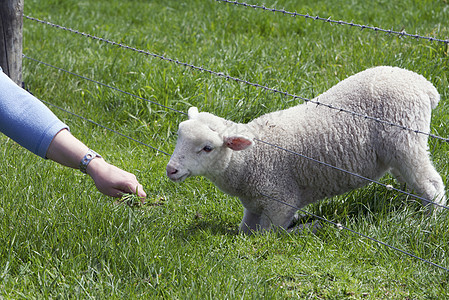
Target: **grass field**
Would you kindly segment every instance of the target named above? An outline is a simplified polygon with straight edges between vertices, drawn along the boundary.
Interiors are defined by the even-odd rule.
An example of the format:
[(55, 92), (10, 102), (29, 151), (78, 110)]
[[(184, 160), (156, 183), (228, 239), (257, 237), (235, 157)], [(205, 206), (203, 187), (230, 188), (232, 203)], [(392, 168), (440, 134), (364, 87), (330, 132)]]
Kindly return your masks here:
[[(72, 133), (112, 163), (135, 174), (144, 186), (149, 197), (146, 205), (136, 208), (120, 205), (97, 191), (91, 179), (81, 173), (38, 158), (4, 136), (0, 136), (2, 158), (0, 165), (0, 299), (103, 299), (141, 298), (188, 299), (442, 299), (449, 296), (449, 272), (430, 265), (327, 223), (315, 234), (307, 231), (299, 234), (273, 233), (248, 237), (237, 232), (243, 211), (239, 200), (225, 195), (203, 178), (192, 178), (181, 184), (173, 184), (165, 176), (166, 155), (55, 108), (50, 108), (70, 126)], [(25, 0), (25, 14), (198, 66), (308, 98), (315, 97), (346, 77), (372, 66), (387, 65), (403, 67), (424, 75), (436, 86), (441, 95), (441, 102), (433, 113), (432, 134), (449, 137), (449, 67), (448, 44), (405, 38), (248, 8), (207, 0), (119, 1)], [(29, 20), (24, 20), (24, 54), (184, 112), (192, 105), (237, 122), (246, 122), (262, 114), (296, 105), (299, 101), (135, 52), (93, 40)], [(169, 153), (174, 149), (177, 127), (185, 115), (118, 92), (24, 58), (24, 80), (28, 89), (39, 98)], [(362, 189), (306, 207), (311, 212), (449, 269), (449, 215), (444, 213), (433, 219), (427, 218), (416, 200), (371, 183)], [(362, 1), (356, 0), (330, 1), (247, 1), (254, 3), (301, 13), (441, 38), (448, 38), (449, 5), (447, 1)], [(448, 144), (431, 138), (429, 144), (435, 166), (448, 186)], [(387, 175), (382, 182), (400, 187)]]

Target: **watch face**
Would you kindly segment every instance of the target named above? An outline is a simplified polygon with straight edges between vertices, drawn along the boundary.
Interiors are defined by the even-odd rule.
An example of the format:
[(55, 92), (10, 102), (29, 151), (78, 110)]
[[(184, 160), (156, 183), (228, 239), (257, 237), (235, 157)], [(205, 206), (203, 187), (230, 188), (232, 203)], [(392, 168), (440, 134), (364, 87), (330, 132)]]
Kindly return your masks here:
[(101, 155), (90, 149), (88, 151), (82, 159), (80, 163), (80, 164), (79, 168), (81, 172), (86, 173), (86, 171), (87, 167), (91, 160), (97, 157), (101, 158)]

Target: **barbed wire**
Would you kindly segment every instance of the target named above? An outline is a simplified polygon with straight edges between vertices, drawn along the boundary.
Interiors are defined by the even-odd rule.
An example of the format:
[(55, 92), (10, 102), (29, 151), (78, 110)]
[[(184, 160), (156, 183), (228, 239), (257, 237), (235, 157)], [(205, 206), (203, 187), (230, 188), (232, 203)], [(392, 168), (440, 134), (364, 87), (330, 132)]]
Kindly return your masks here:
[(125, 91), (109, 85), (103, 83), (89, 78), (72, 72), (55, 66), (38, 60), (27, 56), (28, 55), (22, 54), (23, 57), (34, 61), (39, 63), (56, 69), (78, 77), (83, 79), (97, 84), (111, 89), (136, 98), (154, 104), (181, 114), (187, 115), (187, 113), (178, 110), (164, 105), (159, 103), (142, 97)]
[(384, 242), (361, 233), (351, 229), (341, 224), (327, 219), (302, 209), (296, 206), (280, 200), (267, 194), (259, 193), (263, 196), (267, 198), (277, 202), (295, 209), (312, 217), (328, 223), (333, 225), (339, 229), (343, 229), (367, 239), (394, 250), (411, 257), (419, 260), (423, 262), (442, 269), (449, 272), (449, 269), (428, 260), (422, 258), (406, 251), (398, 248), (394, 246), (388, 244)]
[(221, 77), (227, 80), (231, 80), (236, 82), (263, 89), (267, 91), (280, 94), (295, 99), (303, 100), (305, 102), (326, 107), (333, 110), (350, 114), (354, 116), (374, 121), (378, 123), (393, 127), (395, 127), (415, 133), (425, 135), (435, 139), (449, 143), (449, 138), (445, 138), (431, 133), (407, 127), (403, 125), (396, 124), (390, 121), (360, 113), (343, 108), (334, 106), (335, 105), (320, 102), (316, 100), (310, 99), (259, 84), (250, 82), (246, 80), (231, 76), (221, 72), (218, 72), (191, 64), (179, 61), (179, 60), (166, 57), (162, 55), (155, 54), (145, 50), (141, 50), (124, 44), (116, 42), (90, 34), (85, 33), (71, 28), (66, 27), (25, 15), (24, 17), (30, 20), (60, 29), (109, 44), (130, 50), (169, 62), (203, 72), (209, 73), (216, 76)]
[(121, 136), (133, 141), (150, 148), (154, 150), (162, 153), (168, 156), (170, 156), (170, 154), (164, 151), (145, 143), (131, 137), (113, 129), (96, 122), (92, 120), (72, 112), (65, 109), (50, 102), (41, 99), (39, 100), (46, 104), (54, 107), (58, 109), (74, 116), (84, 120), (98, 126), (114, 133)]
[[(67, 110), (50, 102), (40, 99), (44, 103), (76, 117), (84, 120), (98, 126), (103, 128), (116, 134), (131, 140), (145, 146), (162, 153), (170, 157), (170, 154), (164, 151), (145, 143), (133, 138), (113, 129), (98, 123), (92, 120)], [(113, 87), (97, 81), (75, 73), (52, 65), (41, 61), (23, 54), (23, 57), (33, 61), (56, 69), (67, 73), (95, 83), (114, 90), (140, 99), (146, 101), (159, 105), (172, 110), (179, 113), (187, 115), (187, 114), (177, 110), (164, 106), (160, 104), (141, 97), (127, 92), (117, 88)]]
[(449, 39), (441, 39), (433, 37), (424, 36), (417, 34), (410, 34), (403, 30), (401, 31), (395, 31), (391, 29), (387, 30), (379, 27), (375, 27), (367, 25), (358, 24), (351, 22), (332, 20), (331, 17), (325, 18), (317, 16), (312, 16), (308, 14), (303, 14), (295, 12), (287, 11), (285, 9), (269, 8), (263, 5), (259, 5), (249, 4), (242, 2), (226, 0), (214, 0), (220, 2), (257, 9), (263, 9), (261, 10), (277, 13), (281, 13), (284, 15), (295, 17), (303, 17), (309, 19), (321, 21), (332, 24), (345, 25), (358, 28), (362, 30), (366, 29), (384, 33), (396, 35), (400, 37), (408, 37), (418, 39), (423, 39), (427, 40), (431, 42), (441, 42), (449, 45)]
[[(390, 185), (385, 184), (378, 181), (347, 170), (327, 163), (310, 157), (305, 155), (285, 148), (263, 140), (255, 139), (258, 142), (263, 143), (270, 146), (289, 153), (306, 159), (314, 162), (350, 175), (361, 179), (365, 181), (379, 185), (389, 190), (392, 190), (425, 202), (431, 205), (437, 206), (445, 209), (449, 210), (449, 207), (422, 197), (394, 187)], [(111, 86), (75, 73), (52, 65), (38, 60), (30, 57), (24, 54), (23, 57), (32, 60), (36, 62), (83, 79), (87, 80), (114, 90), (137, 98), (142, 100), (147, 101), (182, 114), (187, 115), (186, 113), (163, 105), (156, 102), (152, 101)], [(171, 155), (161, 150), (148, 145), (147, 146), (151, 148), (158, 151), (170, 156)], [(84, 119), (86, 120), (95, 124), (97, 124), (93, 121), (88, 119)], [(99, 124), (98, 125), (107, 129), (113, 131), (113, 130), (103, 126)], [(147, 145), (141, 142), (136, 140), (138, 142), (145, 145)], [(64, 110), (56, 106), (54, 106), (62, 110)], [(121, 135), (123, 134), (116, 132)], [(79, 116), (81, 118), (85, 117)], [(133, 138), (127, 137), (131, 139)]]
[(302, 157), (306, 159), (314, 162), (350, 175), (361, 179), (365, 181), (379, 185), (384, 187), (388, 190), (392, 190), (403, 194), (420, 200), (426, 202), (429, 206), (429, 204), (443, 208), (449, 210), (449, 207), (414, 194), (395, 188), (393, 186), (385, 184), (373, 179), (367, 177), (333, 165), (305, 155), (288, 149), (282, 147), (259, 139), (254, 139), (257, 141), (265, 144), (294, 155)]
[[(423, 262), (447, 271), (449, 271), (449, 269), (430, 261), (403, 250), (379, 240), (371, 237), (330, 220), (299, 208), (286, 202), (265, 194), (261, 194), (261, 195), (284, 205), (286, 205), (311, 216), (314, 218), (319, 219), (335, 226), (339, 229), (343, 229), (357, 235), (399, 252), (403, 254), (419, 260)], [(162, 153), (169, 156), (170, 154), (142, 142), (105, 126), (79, 115), (64, 109), (58, 106), (44, 100), (41, 101), (58, 109), (65, 112), (94, 124), (105, 129), (134, 141), (148, 147), (161, 152)]]

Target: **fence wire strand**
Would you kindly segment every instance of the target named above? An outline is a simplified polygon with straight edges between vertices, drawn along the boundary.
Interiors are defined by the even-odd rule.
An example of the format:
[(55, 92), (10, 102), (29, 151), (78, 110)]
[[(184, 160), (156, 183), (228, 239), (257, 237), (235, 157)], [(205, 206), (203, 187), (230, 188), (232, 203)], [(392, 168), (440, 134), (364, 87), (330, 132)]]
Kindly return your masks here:
[[(187, 115), (186, 113), (180, 111), (160, 104), (122, 90), (97, 81), (75, 73), (52, 65), (35, 59), (23, 54), (23, 57), (43, 65), (65, 72), (69, 74), (100, 85), (136, 98), (156, 104), (179, 113)], [(103, 128), (116, 134), (131, 140), (168, 156), (170, 156), (170, 154), (164, 151), (145, 143), (133, 138), (113, 129), (98, 123), (92, 120), (67, 110), (50, 102), (40, 99), (40, 101), (57, 109), (81, 119)]]
[(142, 97), (125, 91), (109, 85), (103, 83), (89, 78), (72, 72), (55, 66), (38, 60), (27, 56), (27, 55), (23, 54), (22, 56), (28, 59), (50, 67), (67, 73), (72, 75), (97, 84), (108, 88), (136, 98), (154, 104), (181, 114), (187, 115), (187, 113), (172, 108), (151, 100)]
[[(350, 175), (364, 180), (368, 182), (377, 184), (386, 188), (420, 200), (425, 202), (431, 205), (437, 206), (449, 210), (449, 207), (411, 193), (395, 188), (390, 185), (387, 185), (380, 182), (347, 170), (338, 167), (316, 159), (314, 159), (303, 154), (292, 151), (271, 143), (262, 140), (256, 139), (257, 142), (263, 143), (272, 147), (306, 159), (314, 162)], [(38, 60), (30, 57), (24, 54), (23, 57), (36, 62), (69, 74), (103, 86), (125, 94), (163, 107), (174, 111), (181, 114), (187, 115), (186, 113), (166, 106), (161, 104), (144, 98), (122, 90), (100, 82), (75, 73), (52, 65)], [(153, 149), (163, 153), (169, 156), (171, 155), (161, 150), (151, 146), (147, 145), (147, 146)], [(85, 119), (86, 120), (109, 130), (114, 131), (91, 120)], [(139, 141), (135, 140), (135, 141), (145, 145), (145, 144)], [(64, 111), (64, 109), (54, 106)], [(84, 117), (73, 114), (81, 118)], [(135, 139), (125, 136), (133, 140)], [(124, 136), (124, 135), (117, 132), (119, 134)]]
[(113, 129), (98, 123), (92, 120), (72, 112), (65, 109), (50, 102), (43, 100), (39, 100), (46, 104), (56, 108), (64, 112), (74, 116), (91, 123), (114, 133), (121, 136), (133, 141), (150, 148), (154, 150), (162, 153), (168, 156), (170, 156), (171, 155), (164, 151), (145, 143), (131, 137)]
[(422, 197), (402, 190), (393, 187), (393, 186), (385, 184), (380, 182), (350, 171), (324, 162), (310, 157), (305, 155), (279, 146), (262, 140), (256, 139), (257, 141), (278, 149), (289, 153), (306, 159), (325, 166), (339, 171), (361, 179), (365, 181), (379, 185), (384, 187), (389, 190), (392, 190), (425, 202), (429, 205), (437, 206), (447, 210), (449, 210), (449, 207)]
[(269, 8), (263, 5), (248, 4), (244, 2), (233, 1), (227, 0), (215, 0), (215, 1), (224, 3), (233, 4), (239, 6), (256, 9), (260, 9), (269, 12), (278, 13), (289, 16), (294, 17), (302, 17), (308, 19), (320, 21), (332, 24), (345, 25), (361, 29), (362, 30), (366, 29), (371, 30), (377, 32), (382, 32), (387, 34), (394, 35), (401, 37), (406, 37), (418, 39), (423, 39), (432, 42), (441, 42), (449, 45), (449, 39), (441, 39), (433, 37), (418, 35), (420, 34), (408, 34), (405, 30), (399, 31), (395, 31), (391, 29), (384, 29), (379, 27), (375, 27), (367, 25), (358, 24), (351, 22), (332, 20), (331, 17), (325, 18), (317, 16), (312, 16), (308, 14), (303, 14), (295, 12), (287, 11), (285, 9)]
[(250, 82), (246, 80), (231, 76), (221, 72), (218, 72), (174, 59), (170, 58), (133, 47), (89, 34), (73, 29), (28, 16), (23, 16), (26, 18), (33, 21), (60, 29), (86, 37), (126, 49), (130, 50), (179, 65), (210, 74), (240, 83), (241, 83), (275, 93), (317, 105), (323, 106), (336, 111), (350, 114), (354, 116), (377, 122), (388, 126), (395, 127), (418, 134), (422, 134), (430, 137), (439, 140), (449, 143), (449, 138), (440, 137), (434, 134), (411, 128), (391, 122), (387, 120), (383, 120), (379, 118), (360, 113), (343, 108), (334, 106), (330, 104), (322, 103), (316, 100), (310, 99), (259, 84)]
[(339, 229), (343, 229), (352, 233), (360, 236), (374, 242), (399, 252), (403, 254), (419, 260), (423, 262), (447, 271), (449, 271), (449, 269), (443, 266), (437, 264), (428, 260), (424, 259), (413, 254), (381, 241), (361, 233), (351, 229), (341, 224), (332, 221), (325, 218), (304, 210), (297, 207), (288, 203), (275, 198), (275, 197), (261, 193), (261, 195), (267, 198), (277, 202), (295, 209), (312, 217), (328, 223), (333, 225)]

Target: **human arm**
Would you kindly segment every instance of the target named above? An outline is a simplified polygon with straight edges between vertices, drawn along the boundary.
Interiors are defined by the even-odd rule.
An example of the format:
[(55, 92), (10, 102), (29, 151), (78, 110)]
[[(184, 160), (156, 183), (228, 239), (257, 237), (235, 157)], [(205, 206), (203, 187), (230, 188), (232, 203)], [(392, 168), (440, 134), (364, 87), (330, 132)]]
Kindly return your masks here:
[[(70, 134), (68, 127), (61, 121), (40, 101), (32, 95), (18, 86), (3, 73), (0, 67), (0, 131), (30, 151), (43, 158), (49, 158), (63, 165), (74, 168), (78, 168), (81, 160), (88, 150), (87, 146)], [(145, 193), (133, 174), (124, 171), (110, 164), (99, 158), (95, 158), (89, 164), (86, 171), (93, 179), (98, 189), (106, 195), (118, 197), (123, 193), (138, 193), (139, 198), (145, 198)]]
[[(102, 158), (97, 157), (91, 160), (86, 169), (86, 173), (92, 177), (98, 190), (106, 195), (114, 197), (119, 197), (127, 193), (137, 194), (142, 199), (146, 198), (146, 194), (142, 186), (137, 180), (135, 175), (120, 169), (108, 163)], [(78, 169), (82, 159), (89, 149), (88, 147), (76, 138), (67, 130), (63, 129), (58, 133), (50, 144), (46, 154), (47, 158), (66, 166), (73, 168)]]

